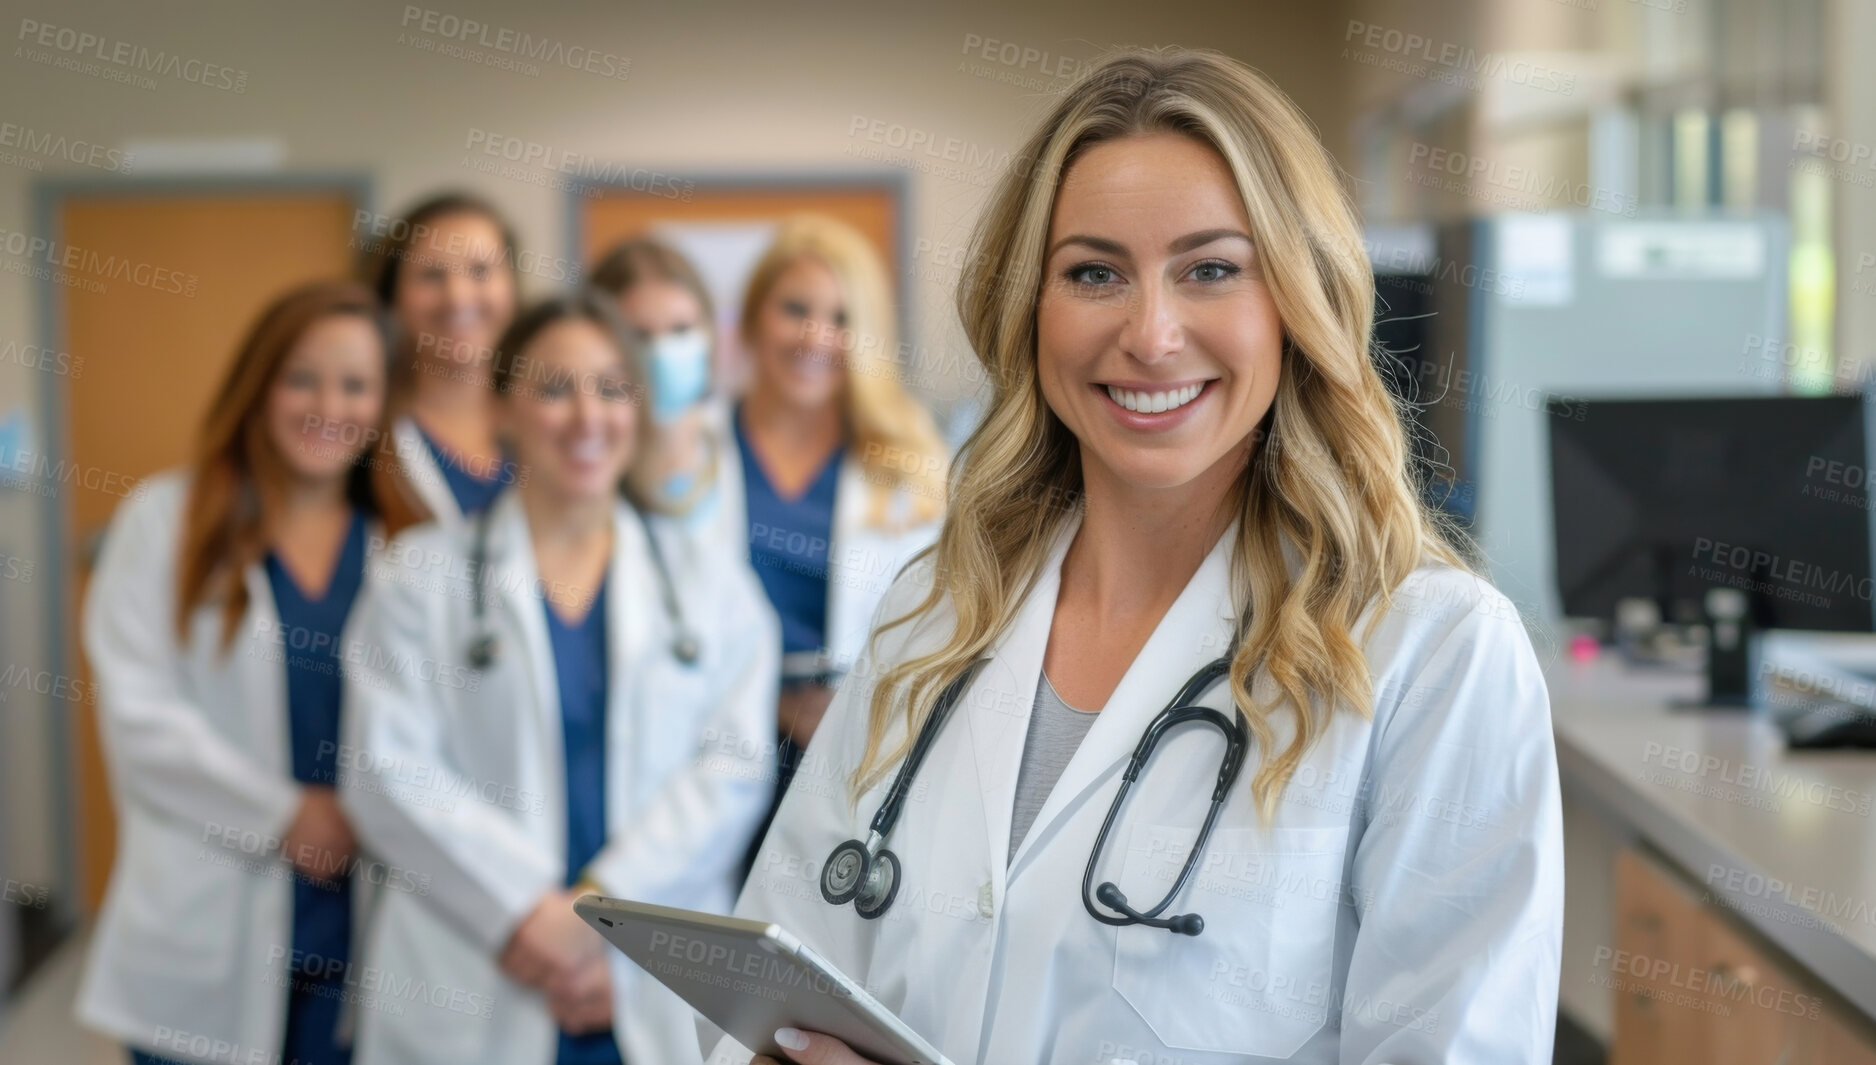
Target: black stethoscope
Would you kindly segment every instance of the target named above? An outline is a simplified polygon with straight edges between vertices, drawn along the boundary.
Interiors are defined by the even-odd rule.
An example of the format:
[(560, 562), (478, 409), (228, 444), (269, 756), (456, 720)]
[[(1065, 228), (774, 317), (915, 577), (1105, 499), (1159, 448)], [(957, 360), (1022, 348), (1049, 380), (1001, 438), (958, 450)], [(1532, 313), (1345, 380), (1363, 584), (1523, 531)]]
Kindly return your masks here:
[[(1145, 730), (1128, 763), (1089, 858), (1083, 877), (1082, 900), (1090, 915), (1109, 925), (1140, 924), (1194, 937), (1203, 931), (1204, 919), (1195, 912), (1160, 918), (1190, 879), (1241, 767), (1249, 739), (1242, 714), (1234, 709), (1232, 717), (1193, 702), (1229, 671), (1230, 657), (1215, 659), (1194, 673)], [(1145, 912), (1133, 909), (1120, 889), (1110, 881), (1090, 889), (1105, 843), (1128, 794), (1160, 740), (1173, 728), (1195, 722), (1211, 725), (1225, 737), (1226, 749), (1205, 819), (1174, 886), (1158, 904)], [(882, 846), (896, 823), (911, 784), (957, 699), (984, 663), (981, 659), (948, 685), (921, 729), (870, 825), (867, 841), (849, 840), (836, 847), (825, 862), (819, 884), (825, 901), (836, 906), (852, 901), (861, 918), (877, 919), (890, 909), (899, 887), (901, 863), (895, 854)], [(1095, 907), (1097, 900), (1115, 913), (1104, 913)]]
[[(469, 645), (467, 657), (470, 665), (477, 670), (486, 670), (496, 662), (500, 648), (499, 641), (487, 624), (487, 593), (485, 576), (491, 515), (494, 508), (492, 504), (477, 514), (471, 558), (475, 588), (473, 614), (476, 633)], [(694, 667), (702, 656), (700, 642), (684, 618), (661, 546), (645, 513), (636, 506), (629, 506), (641, 521), (657, 577), (664, 610), (674, 630), (671, 652), (680, 663)]]

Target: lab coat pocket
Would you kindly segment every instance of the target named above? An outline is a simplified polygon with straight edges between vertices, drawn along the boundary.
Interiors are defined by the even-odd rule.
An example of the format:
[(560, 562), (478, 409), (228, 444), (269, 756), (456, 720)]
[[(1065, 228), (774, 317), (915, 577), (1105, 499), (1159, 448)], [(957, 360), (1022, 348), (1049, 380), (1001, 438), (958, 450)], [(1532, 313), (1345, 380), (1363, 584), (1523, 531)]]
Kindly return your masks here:
[(355, 1019), (360, 1062), (410, 1063), (490, 1061), (490, 1048), (499, 1046), (499, 1025), (507, 1013), (539, 1007), (537, 994), (501, 979), (493, 961), (430, 907), (409, 896), (383, 896), (379, 898), (359, 975), (360, 1009)]
[[(1118, 929), (1112, 984), (1168, 1048), (1288, 1059), (1322, 1028), (1329, 1016), (1336, 925), (1348, 826), (1218, 830), (1213, 833), (1190, 880), (1161, 916), (1196, 912), (1205, 920), (1202, 934), (1191, 937), (1139, 924)], [(1175, 883), (1196, 835), (1195, 828), (1141, 824), (1132, 829), (1119, 886), (1136, 908), (1153, 907)]]
[[(707, 734), (706, 724), (715, 708), (712, 701), (718, 685), (703, 667), (687, 667), (671, 660), (646, 668), (640, 695), (637, 735), (641, 771), (659, 780), (699, 757), (710, 743), (727, 739)], [(739, 742), (742, 737), (726, 737), (732, 742)]]
[(249, 912), (243, 888), (277, 871), (275, 858), (199, 842), (185, 832), (171, 831), (161, 824), (146, 822), (127, 829), (115, 898), (123, 910), (124, 963), (170, 981), (179, 972), (194, 986), (220, 986), (230, 978), (241, 947), (248, 946), (245, 925)]

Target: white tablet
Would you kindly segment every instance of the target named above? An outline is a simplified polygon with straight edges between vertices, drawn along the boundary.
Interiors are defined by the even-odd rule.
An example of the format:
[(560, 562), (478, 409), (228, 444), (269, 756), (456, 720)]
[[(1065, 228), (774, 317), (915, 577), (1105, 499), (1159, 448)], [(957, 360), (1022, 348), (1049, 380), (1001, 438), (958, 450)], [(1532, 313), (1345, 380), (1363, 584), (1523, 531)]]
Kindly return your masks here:
[(772, 1037), (777, 1028), (791, 1027), (835, 1036), (861, 1055), (885, 1065), (950, 1065), (946, 1058), (863, 989), (781, 927), (761, 922), (590, 895), (575, 900), (574, 910), (613, 945), (746, 1048), (784, 1062), (791, 1060)]

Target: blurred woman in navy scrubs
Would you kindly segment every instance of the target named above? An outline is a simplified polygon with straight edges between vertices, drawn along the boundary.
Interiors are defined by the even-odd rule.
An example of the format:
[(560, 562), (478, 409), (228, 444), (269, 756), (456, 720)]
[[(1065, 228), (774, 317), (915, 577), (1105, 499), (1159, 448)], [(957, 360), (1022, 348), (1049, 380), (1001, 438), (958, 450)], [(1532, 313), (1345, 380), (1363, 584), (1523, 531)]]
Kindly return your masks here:
[(335, 797), (343, 661), (340, 634), (364, 573), (369, 544), (424, 517), (398, 493), (377, 497), (368, 469), (400, 477), (397, 461), (380, 445), (388, 366), (388, 328), (369, 289), (349, 283), (315, 283), (282, 295), (254, 323), (216, 397), (190, 467), (143, 481), (115, 516), (85, 602), (84, 640), (99, 686), (102, 736), (120, 825), (116, 862), (77, 1004), (84, 1022), (128, 1044), (136, 1061), (210, 1058), (346, 1065), (337, 1025), (347, 986), (354, 882), (374, 882)]
[(376, 260), (375, 288), (399, 326), (400, 359), (392, 380), (393, 441), (424, 507), (442, 524), (452, 525), (484, 509), (518, 474), (516, 466), (498, 446), (491, 420), (490, 369), (495, 343), (514, 315), (518, 296), (517, 244), (512, 227), (490, 203), (467, 193), (448, 192), (423, 200), (388, 228), (389, 240)]
[[(669, 520), (649, 514), (628, 488), (649, 427), (640, 410), (640, 355), (609, 296), (584, 291), (525, 311), (501, 338), (493, 379), (498, 427), (527, 475), (474, 520), (453, 529), (427, 524), (392, 544), (374, 567), (348, 638), (378, 652), (348, 679), (347, 747), (371, 756), (346, 762), (344, 800), (364, 841), (428, 883), (427, 893), (385, 892), (364, 936), (366, 970), (443, 980), (466, 1009), (362, 1012), (357, 1039), (358, 1065), (578, 1065), (624, 1061), (674, 1065), (701, 1060), (694, 1014), (683, 1001), (602, 941), (571, 908), (585, 891), (699, 910), (728, 910), (740, 881), (738, 863), (769, 803), (772, 754), (753, 738), (773, 736), (779, 640), (774, 617), (748, 568), (705, 559)], [(421, 784), (406, 776), (406, 767), (425, 767)]]
[(741, 531), (729, 526), (719, 499), (723, 417), (720, 398), (714, 394), (716, 337), (710, 293), (694, 266), (678, 250), (652, 238), (634, 238), (614, 246), (591, 271), (592, 286), (613, 296), (635, 339), (644, 347), (647, 374), (645, 411), (651, 419), (647, 456), (634, 465), (635, 493), (658, 511), (682, 517), (684, 526), (713, 553), (720, 551), (746, 561)]
[(732, 527), (745, 531), (751, 562), (782, 622), (783, 686), (778, 709), (781, 744), (778, 802), (831, 698), (833, 687), (857, 659), (882, 596), (903, 564), (936, 538), (943, 512), (947, 453), (933, 418), (901, 385), (890, 289), (884, 266), (866, 238), (842, 221), (806, 214), (788, 219), (752, 272), (743, 301), (740, 329), (754, 371), (749, 388), (728, 419), (722, 493)]

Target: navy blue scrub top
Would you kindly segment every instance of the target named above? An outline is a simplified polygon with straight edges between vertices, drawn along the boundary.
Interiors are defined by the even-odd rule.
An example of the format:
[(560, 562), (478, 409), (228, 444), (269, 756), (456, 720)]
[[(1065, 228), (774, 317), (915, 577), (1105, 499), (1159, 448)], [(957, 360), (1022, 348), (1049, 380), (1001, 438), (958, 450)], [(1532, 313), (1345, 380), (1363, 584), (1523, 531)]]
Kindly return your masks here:
[[(323, 597), (314, 600), (305, 594), (274, 552), (268, 552), (265, 565), (283, 634), (292, 771), (295, 780), (305, 785), (336, 786), (342, 691), (340, 635), (363, 579), (366, 541), (366, 519), (355, 509), (337, 562)], [(348, 958), (351, 933), (350, 869), (339, 869), (337, 882), (316, 881), (297, 874), (293, 879), (293, 948), (300, 969), (334, 979), (343, 978), (342, 964)]]
[(499, 468), (493, 470), (488, 478), (477, 477), (465, 468), (459, 456), (436, 441), (418, 424), (417, 430), (439, 468), (459, 508), (465, 516), (472, 516), (487, 508), (511, 479), (511, 464), (505, 453)]
[[(606, 767), (606, 722), (608, 679), (606, 610), (607, 586), (603, 580), (585, 616), (575, 625), (567, 625), (543, 596), (543, 603), (560, 697), (567, 800), (567, 862), (564, 883), (570, 888), (603, 847), (607, 837), (605, 797)], [(579, 1036), (559, 1033), (556, 1065), (618, 1065), (622, 1060), (611, 1030)]]
[(837, 448), (800, 498), (790, 500), (780, 495), (766, 476), (744, 432), (740, 407), (732, 420), (743, 469), (751, 563), (779, 617), (783, 636), (783, 653), (819, 651), (825, 645), (828, 570), (836, 491), (845, 446)]

